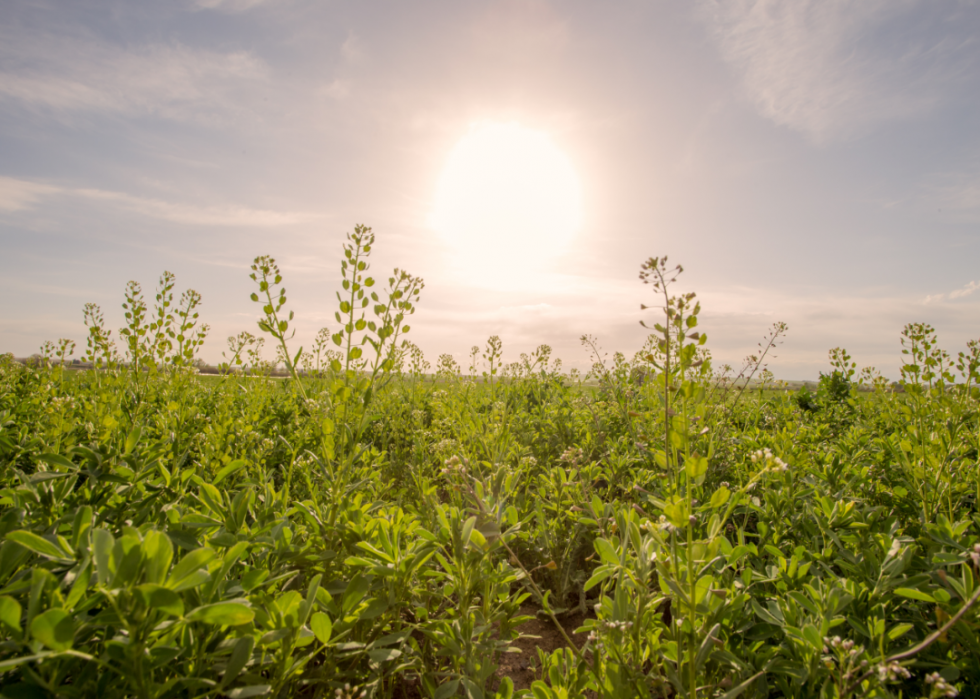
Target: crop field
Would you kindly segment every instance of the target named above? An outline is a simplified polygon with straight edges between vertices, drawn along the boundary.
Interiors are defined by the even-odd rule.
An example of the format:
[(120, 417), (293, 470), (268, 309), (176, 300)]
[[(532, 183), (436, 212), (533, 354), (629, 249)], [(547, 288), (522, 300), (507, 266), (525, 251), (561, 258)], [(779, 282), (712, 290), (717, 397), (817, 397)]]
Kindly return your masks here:
[[(50, 343), (36, 362), (0, 362), (0, 693), (5, 697), (203, 697), (566, 698), (587, 697), (980, 697), (980, 391), (980, 343), (947, 354), (928, 325), (910, 323), (894, 340), (903, 362), (901, 383), (892, 385), (836, 348), (816, 389), (774, 391), (764, 362), (787, 328), (777, 323), (742, 368), (717, 366), (698, 323), (699, 303), (664, 257), (644, 262), (636, 300), (645, 302), (650, 339), (634, 356), (606, 356), (593, 337), (581, 338), (595, 362), (590, 373), (564, 372), (547, 346), (504, 365), (502, 340), (493, 336), (462, 366), (446, 354), (431, 363), (406, 338), (424, 283), (401, 270), (375, 284), (369, 269), (374, 234), (359, 226), (345, 244), (335, 326), (306, 348), (296, 347), (283, 274), (269, 257), (257, 257), (251, 271), (259, 328), (231, 338), (219, 375), (200, 376), (193, 366), (208, 329), (199, 317), (200, 296), (189, 290), (175, 301), (173, 276), (165, 273), (148, 303), (135, 282), (125, 289), (126, 327), (113, 336), (97, 306), (86, 305), (85, 372), (68, 369), (74, 342)], [(261, 343), (273, 348), (286, 378), (273, 379)]]

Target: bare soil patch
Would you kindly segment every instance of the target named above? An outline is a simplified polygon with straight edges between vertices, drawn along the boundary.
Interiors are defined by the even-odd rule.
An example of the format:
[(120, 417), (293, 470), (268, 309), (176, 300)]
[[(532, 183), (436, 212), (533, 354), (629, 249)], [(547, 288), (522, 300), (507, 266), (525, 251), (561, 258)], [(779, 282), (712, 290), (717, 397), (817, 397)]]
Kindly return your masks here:
[[(516, 628), (522, 636), (510, 644), (519, 649), (520, 653), (505, 653), (499, 659), (499, 666), (496, 672), (497, 681), (488, 683), (491, 689), (495, 689), (503, 678), (509, 677), (513, 683), (515, 690), (528, 689), (535, 680), (542, 679), (540, 664), (538, 658), (538, 648), (547, 654), (561, 648), (568, 647), (567, 643), (550, 618), (538, 614), (540, 607), (532, 603), (526, 603), (521, 606), (519, 615), (534, 617)], [(584, 615), (578, 612), (573, 612), (557, 617), (565, 631), (579, 649), (583, 647), (587, 639), (587, 633), (574, 633), (582, 624), (586, 618), (594, 618), (594, 614), (590, 611)], [(418, 683), (405, 681), (394, 695), (400, 699), (422, 699), (422, 694)]]

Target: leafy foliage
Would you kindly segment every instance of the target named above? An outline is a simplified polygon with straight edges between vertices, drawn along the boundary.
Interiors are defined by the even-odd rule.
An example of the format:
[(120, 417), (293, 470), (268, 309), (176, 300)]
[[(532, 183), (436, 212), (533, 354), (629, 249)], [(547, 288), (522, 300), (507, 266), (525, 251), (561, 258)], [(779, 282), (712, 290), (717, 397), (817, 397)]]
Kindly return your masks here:
[[(472, 350), (465, 367), (443, 354), (433, 375), (420, 349), (403, 339), (423, 288), (422, 280), (396, 269), (381, 293), (367, 272), (375, 235), (359, 225), (344, 246), (335, 330), (321, 329), (311, 352), (288, 346), (297, 320), (288, 310), (282, 272), (270, 257), (257, 257), (251, 271), (261, 312), (258, 331), (270, 337), (289, 376), (272, 379), (259, 335), (232, 336), (220, 377), (190, 371), (206, 326), (198, 326), (199, 295), (187, 291), (173, 310), (174, 276), (164, 273), (151, 310), (136, 283), (127, 285), (121, 359), (97, 306), (86, 305), (88, 372), (67, 368), (75, 343), (62, 339), (31, 366), (0, 359), (0, 680), (3, 696), (206, 697), (300, 696), (399, 697), (410, 691), (429, 697), (831, 697), (950, 696), (980, 685), (980, 513), (978, 342), (954, 358), (939, 348), (933, 328), (912, 323), (903, 331), (904, 382), (897, 392), (871, 368), (860, 372), (845, 350), (835, 347), (817, 393), (775, 391), (763, 364), (787, 329), (778, 323), (739, 372), (713, 366), (694, 293), (670, 294), (682, 271), (658, 257), (644, 263), (641, 276), (655, 294), (648, 343), (632, 358), (604, 355), (596, 339), (582, 338), (595, 363), (589, 375), (562, 374), (547, 345), (506, 365), (499, 336)], [(501, 654), (512, 650), (528, 608), (553, 621), (584, 610), (587, 642), (537, 654), (538, 681), (521, 691), (497, 673)]]

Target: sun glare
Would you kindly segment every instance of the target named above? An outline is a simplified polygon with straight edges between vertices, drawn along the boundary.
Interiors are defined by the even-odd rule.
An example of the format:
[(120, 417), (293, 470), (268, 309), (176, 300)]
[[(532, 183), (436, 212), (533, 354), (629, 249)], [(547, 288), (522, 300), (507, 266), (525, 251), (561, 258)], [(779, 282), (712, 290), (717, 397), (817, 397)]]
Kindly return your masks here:
[(449, 156), (437, 188), (430, 224), (450, 245), (458, 270), (479, 280), (494, 279), (505, 280), (532, 267), (546, 265), (564, 251), (582, 223), (580, 184), (569, 159), (556, 147), (547, 134), (529, 129), (515, 123), (482, 123), (474, 126), (459, 142)]

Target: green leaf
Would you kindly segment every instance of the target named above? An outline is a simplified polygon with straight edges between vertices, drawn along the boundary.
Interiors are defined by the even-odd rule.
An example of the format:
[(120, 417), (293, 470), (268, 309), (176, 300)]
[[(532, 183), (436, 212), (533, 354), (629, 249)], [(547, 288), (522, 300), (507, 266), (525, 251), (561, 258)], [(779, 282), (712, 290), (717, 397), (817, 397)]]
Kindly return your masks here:
[(59, 562), (73, 562), (73, 552), (64, 551), (48, 540), (26, 530), (20, 530), (11, 532), (6, 535), (7, 540), (12, 541), (43, 557)]
[(531, 684), (531, 689), (534, 699), (556, 699), (556, 695), (542, 680), (536, 680)]
[(297, 622), (300, 627), (305, 626), (313, 609), (315, 604), (317, 591), (319, 590), (321, 577), (318, 573), (313, 579), (308, 586), (307, 596), (300, 608), (300, 614)]
[(47, 611), (35, 617), (31, 623), (30, 629), (33, 637), (49, 648), (56, 651), (64, 651), (71, 648), (74, 636), (74, 627), (73, 620), (70, 614), (64, 610), (55, 608)]
[(693, 455), (685, 460), (685, 469), (689, 478), (698, 482), (706, 474), (708, 467), (708, 458)]
[(38, 459), (52, 466), (60, 467), (73, 472), (77, 472), (79, 467), (64, 456), (53, 453), (43, 453), (36, 456)]
[(138, 426), (128, 433), (124, 448), (124, 454), (130, 454), (138, 443), (142, 435), (142, 428)]
[(241, 586), (246, 592), (250, 592), (261, 584), (270, 574), (270, 570), (258, 568), (253, 568), (246, 572), (241, 581)]
[(73, 522), (71, 537), (71, 544), (75, 549), (79, 547), (85, 539), (85, 535), (92, 525), (93, 513), (93, 507), (86, 505), (77, 509)]
[(170, 615), (179, 617), (183, 615), (184, 611), (184, 605), (182, 600), (178, 594), (172, 590), (158, 584), (147, 583), (137, 587), (147, 606), (151, 607)]
[(247, 462), (239, 459), (231, 462), (219, 470), (210, 484), (216, 486), (221, 483), (224, 479), (240, 470), (246, 466)]
[(112, 580), (112, 584), (117, 587), (130, 584), (137, 579), (144, 559), (142, 544), (137, 537), (128, 535), (117, 540), (113, 548), (112, 561), (115, 565), (115, 574)]
[(145, 572), (145, 579), (151, 583), (163, 583), (169, 571), (173, 557), (173, 545), (168, 536), (156, 530), (152, 530), (145, 535), (143, 543), (143, 549), (146, 557)]
[(504, 677), (501, 682), (500, 685), (495, 694), (494, 699), (512, 699), (514, 691), (514, 685), (512, 680), (508, 677)]
[(0, 596), (0, 623), (12, 630), (18, 633), (22, 631), (20, 622), (22, 614), (22, 607), (16, 600), (9, 596)]
[(388, 649), (376, 649), (368, 651), (368, 656), (375, 662), (380, 663), (396, 659), (402, 655), (401, 650), (386, 648)]
[(609, 577), (614, 573), (614, 569), (609, 566), (601, 566), (584, 585), (584, 590), (587, 591), (596, 585), (600, 583)]
[(343, 595), (341, 604), (342, 610), (346, 613), (351, 611), (364, 597), (370, 587), (370, 582), (362, 575), (356, 574), (348, 584), (347, 588)]
[(620, 560), (612, 544), (604, 538), (597, 538), (594, 545), (597, 552), (600, 556), (603, 562), (612, 565), (618, 565)]
[(719, 508), (725, 505), (730, 498), (731, 492), (727, 487), (722, 486), (713, 493), (710, 499), (710, 507), (715, 508)]
[(819, 630), (813, 624), (807, 624), (802, 630), (802, 634), (814, 649), (818, 652), (822, 650), (824, 644)]
[(108, 585), (112, 577), (111, 566), (111, 555), (115, 540), (109, 532), (103, 529), (96, 529), (93, 533), (93, 546), (99, 583), (103, 585)]
[(23, 656), (16, 658), (10, 659), (0, 662), (0, 672), (12, 669), (22, 664), (39, 660), (49, 657), (56, 654), (49, 651), (44, 652), (28, 656)]
[(51, 471), (41, 471), (32, 475), (29, 480), (33, 484), (44, 482), (51, 480), (75, 476), (77, 474)]
[(434, 694), (434, 699), (447, 699), (455, 695), (460, 683), (460, 680), (453, 680), (439, 687)]
[(889, 630), (888, 635), (889, 640), (895, 640), (904, 635), (914, 627), (912, 624), (904, 623), (896, 626)]
[(216, 552), (212, 548), (203, 547), (189, 553), (182, 558), (174, 567), (165, 585), (177, 592), (195, 587), (208, 580), (207, 572), (200, 570), (216, 556)]
[(332, 632), (332, 623), (330, 617), (326, 614), (322, 612), (317, 612), (312, 615), (310, 622), (311, 629), (318, 640), (323, 644), (327, 644), (331, 638)]
[(253, 685), (234, 689), (226, 692), (227, 696), (231, 699), (247, 699), (251, 697), (262, 696), (270, 693), (272, 688), (270, 685)]
[(894, 590), (894, 593), (902, 597), (934, 603), (936, 603), (936, 599), (931, 595), (922, 591), (910, 588), (898, 588)]
[(86, 557), (78, 572), (67, 597), (64, 605), (66, 609), (73, 610), (88, 590), (93, 570), (93, 566), (90, 558)]
[(250, 622), (255, 616), (254, 610), (245, 603), (234, 601), (227, 601), (198, 607), (187, 614), (185, 618), (189, 621), (197, 621), (211, 624), (235, 626)]
[(766, 670), (765, 669), (747, 679), (724, 694), (718, 699), (735, 699), (741, 695), (745, 691), (760, 677), (765, 674)]
[(220, 687), (225, 687), (232, 683), (238, 676), (247, 664), (251, 657), (252, 652), (254, 648), (254, 638), (251, 636), (243, 636), (237, 640), (233, 648), (222, 679)]

